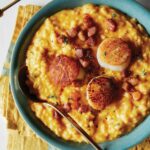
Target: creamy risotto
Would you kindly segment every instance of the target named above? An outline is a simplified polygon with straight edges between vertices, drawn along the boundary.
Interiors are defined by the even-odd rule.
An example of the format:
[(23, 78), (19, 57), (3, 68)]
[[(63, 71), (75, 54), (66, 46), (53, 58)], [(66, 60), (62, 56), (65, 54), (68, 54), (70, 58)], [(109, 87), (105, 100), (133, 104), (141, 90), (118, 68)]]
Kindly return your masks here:
[[(101, 142), (114, 139), (130, 131), (142, 121), (150, 112), (150, 66), (150, 39), (147, 33), (135, 18), (131, 18), (122, 13), (107, 6), (97, 6), (90, 4), (83, 5), (84, 6), (69, 10), (63, 10), (47, 18), (35, 34), (27, 50), (26, 64), (28, 68), (28, 79), (27, 83), (33, 92), (39, 97), (60, 106), (64, 110), (97, 142)], [(45, 105), (38, 103), (31, 103), (30, 105), (36, 116), (58, 136), (64, 139), (79, 142), (85, 141), (85, 139), (74, 129), (70, 123), (51, 108)]]

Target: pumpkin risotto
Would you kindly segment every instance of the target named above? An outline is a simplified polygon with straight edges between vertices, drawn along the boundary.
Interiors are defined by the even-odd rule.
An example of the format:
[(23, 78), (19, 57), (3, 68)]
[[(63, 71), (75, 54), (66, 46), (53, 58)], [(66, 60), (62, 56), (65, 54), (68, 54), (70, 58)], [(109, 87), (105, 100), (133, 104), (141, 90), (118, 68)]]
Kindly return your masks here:
[[(150, 39), (147, 33), (135, 18), (131, 18), (120, 12), (107, 6), (97, 6), (90, 4), (83, 5), (84, 6), (68, 10), (63, 10), (47, 18), (35, 34), (27, 50), (26, 64), (28, 68), (28, 79), (27, 83), (35, 94), (40, 98), (48, 101), (60, 106), (65, 111), (97, 142), (102, 142), (108, 140), (112, 140), (130, 131), (142, 121), (150, 112), (150, 66)], [(38, 118), (58, 136), (64, 139), (79, 142), (86, 141), (67, 120), (62, 117), (55, 111), (51, 108), (40, 103), (31, 102), (30, 105)]]

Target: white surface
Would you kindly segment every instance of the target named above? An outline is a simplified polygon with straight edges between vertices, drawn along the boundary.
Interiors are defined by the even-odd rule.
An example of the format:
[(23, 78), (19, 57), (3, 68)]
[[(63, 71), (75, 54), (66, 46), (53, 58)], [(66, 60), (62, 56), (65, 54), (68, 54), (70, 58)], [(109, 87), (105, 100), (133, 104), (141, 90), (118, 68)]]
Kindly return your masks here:
[[(0, 72), (1, 72), (4, 61), (6, 57), (7, 51), (9, 47), (13, 32), (15, 24), (17, 11), (17, 7), (20, 5), (30, 4), (34, 4), (43, 6), (44, 5), (50, 1), (52, 0), (21, 0), (20, 2), (8, 10), (4, 13), (3, 17), (0, 18)], [(6, 130), (6, 121), (0, 115), (0, 150), (6, 150), (7, 133)], [(150, 8), (150, 1), (148, 0), (136, 0), (138, 1), (142, 3), (142, 4), (148, 8)], [(0, 0), (0, 8), (1, 8), (5, 5), (12, 1), (13, 0)]]

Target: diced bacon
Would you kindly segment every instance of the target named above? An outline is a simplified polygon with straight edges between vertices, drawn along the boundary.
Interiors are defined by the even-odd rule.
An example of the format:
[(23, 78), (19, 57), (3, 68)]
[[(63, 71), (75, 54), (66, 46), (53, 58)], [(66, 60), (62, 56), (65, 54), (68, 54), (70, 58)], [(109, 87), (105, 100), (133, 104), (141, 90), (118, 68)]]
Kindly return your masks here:
[(108, 29), (113, 32), (115, 32), (117, 28), (117, 26), (116, 22), (112, 19), (107, 19), (106, 21)]
[(139, 82), (140, 81), (136, 78), (132, 77), (131, 76), (128, 80), (129, 83), (134, 86), (138, 84)]
[(88, 37), (90, 37), (96, 34), (96, 26), (92, 26), (94, 27), (90, 27), (88, 30)]
[(67, 32), (70, 37), (73, 38), (77, 36), (78, 32), (78, 28), (75, 27), (69, 30), (67, 31), (69, 32)]
[(94, 46), (96, 43), (96, 39), (95, 41), (94, 37), (89, 37), (86, 41), (87, 45), (92, 46)]
[(88, 67), (88, 66), (90, 63), (91, 62), (86, 59), (79, 59), (79, 60), (81, 64), (84, 68)]
[(75, 48), (75, 53), (78, 58), (82, 58), (84, 55), (84, 50), (81, 48), (77, 48), (76, 50)]
[(131, 87), (131, 86), (128, 82), (124, 82), (122, 86), (122, 88), (126, 91), (130, 91)]
[(62, 36), (57, 36), (57, 41), (61, 44), (62, 44), (64, 40)]
[(71, 106), (70, 103), (65, 103), (63, 106), (64, 110), (67, 112), (69, 112), (71, 110)]
[(80, 113), (85, 113), (89, 111), (89, 109), (88, 105), (81, 105), (78, 110)]
[(94, 25), (94, 21), (92, 17), (88, 14), (85, 14), (83, 20), (83, 26), (84, 24), (85, 28), (88, 28)]
[(59, 113), (54, 110), (52, 112), (53, 117), (58, 120), (60, 120), (62, 117)]

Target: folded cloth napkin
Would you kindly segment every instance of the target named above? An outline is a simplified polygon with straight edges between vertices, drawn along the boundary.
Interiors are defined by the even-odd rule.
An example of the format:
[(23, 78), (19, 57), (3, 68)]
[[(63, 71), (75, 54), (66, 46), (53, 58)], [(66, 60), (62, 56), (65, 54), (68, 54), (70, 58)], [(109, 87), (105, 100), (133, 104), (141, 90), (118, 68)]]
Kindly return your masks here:
[[(27, 22), (40, 8), (39, 6), (28, 5), (26, 6), (19, 6), (17, 18), (16, 25), (10, 46), (7, 56), (6, 61), (4, 65), (2, 74), (0, 77), (0, 113), (5, 117), (7, 121), (8, 135), (8, 144), (7, 149), (10, 150), (49, 150), (57, 150), (54, 147), (49, 145), (34, 134), (33, 132), (23, 120), (20, 116), (15, 106), (11, 93), (9, 85), (9, 76), (8, 78), (9, 72), (9, 67), (11, 55), (14, 45), (17, 39), (19, 34), (24, 26)], [(150, 150), (150, 139), (146, 139), (143, 143), (136, 146), (137, 147), (132, 148), (132, 150)]]

